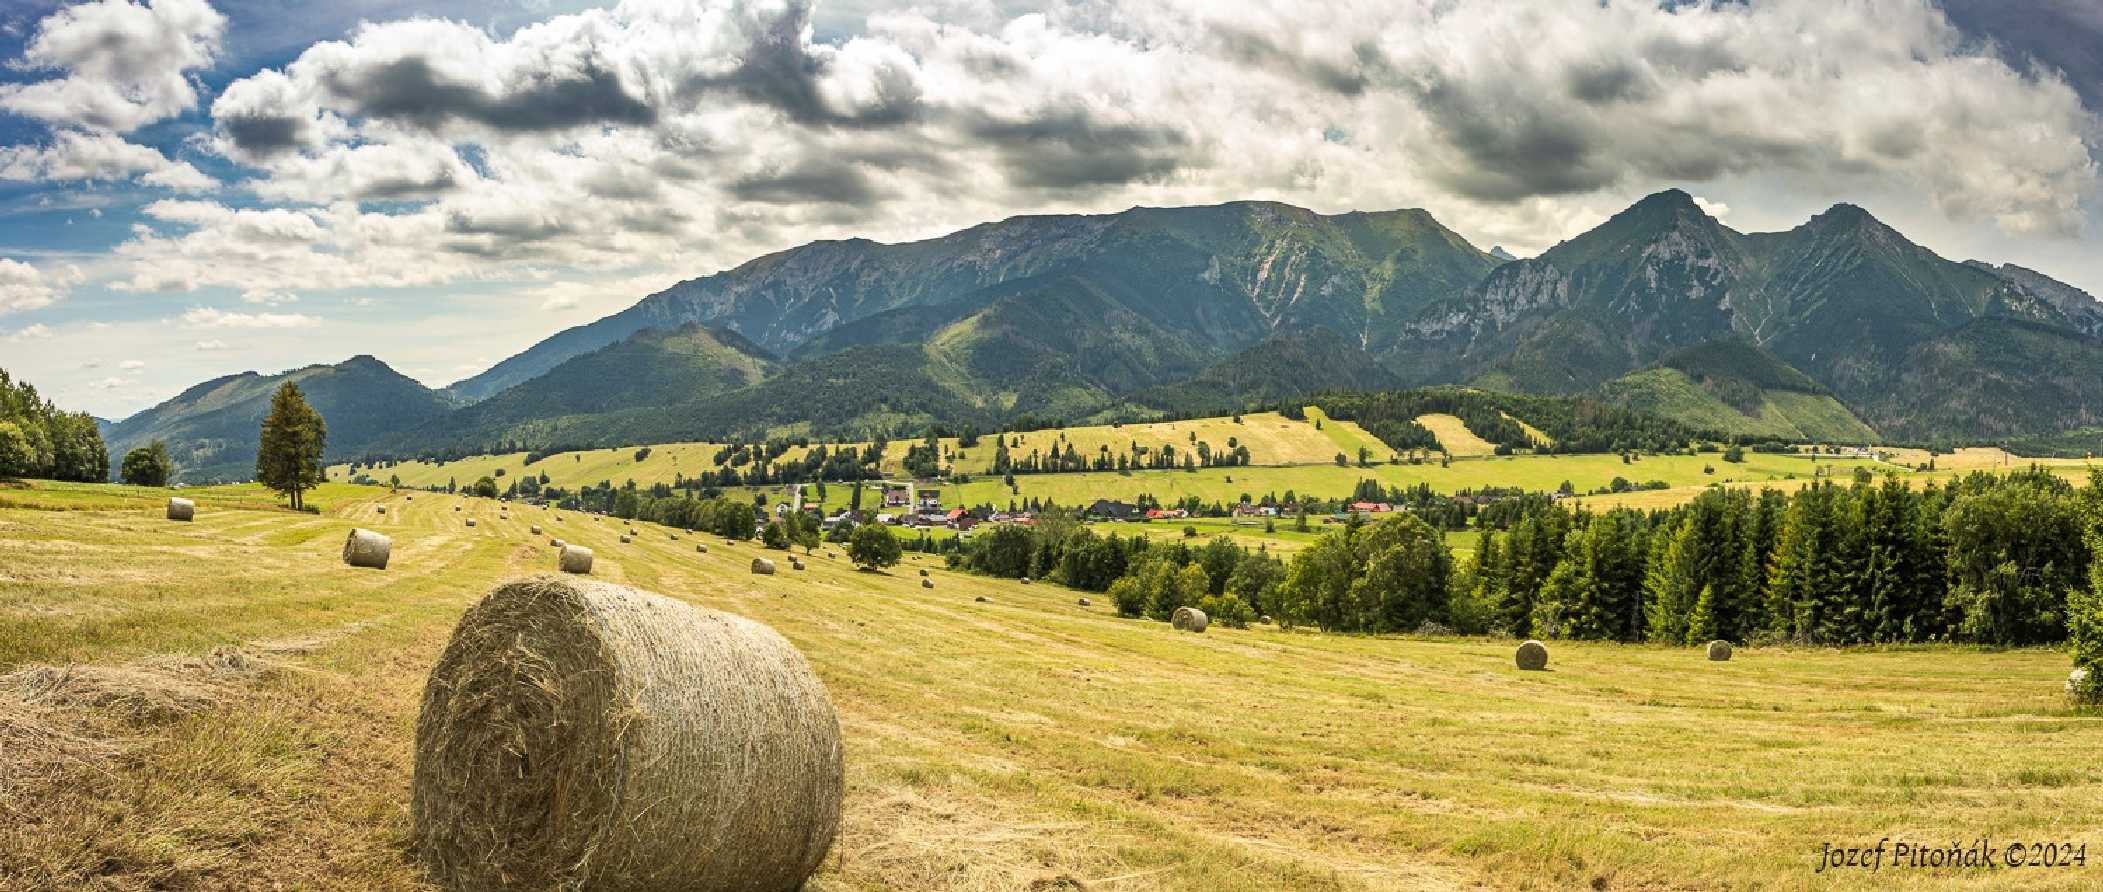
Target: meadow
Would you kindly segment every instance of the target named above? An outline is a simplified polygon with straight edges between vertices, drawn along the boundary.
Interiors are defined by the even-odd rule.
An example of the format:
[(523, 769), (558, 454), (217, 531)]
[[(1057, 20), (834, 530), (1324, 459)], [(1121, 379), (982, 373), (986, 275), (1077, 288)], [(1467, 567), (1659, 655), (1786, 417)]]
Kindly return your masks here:
[[(0, 889), (428, 890), (406, 847), (412, 728), (424, 679), (462, 610), (500, 581), (553, 568), (550, 534), (597, 549), (597, 575), (767, 622), (801, 649), (829, 688), (845, 730), (849, 786), (842, 834), (813, 890), (2094, 889), (2093, 868), (1816, 872), (1823, 846), (1973, 840), (2103, 843), (2090, 816), (2103, 809), (2103, 715), (2069, 708), (2059, 692), (2067, 657), (2051, 650), (1754, 648), (1714, 664), (1692, 649), (1551, 642), (1551, 672), (1516, 672), (1509, 640), (1326, 635), (1264, 627), (1189, 635), (1078, 604), (1072, 590), (961, 576), (924, 557), (884, 574), (859, 572), (820, 549), (804, 572), (749, 576), (757, 545), (706, 537), (709, 555), (655, 527), (621, 546), (619, 522), (478, 500), (330, 484), (311, 496), (319, 515), (276, 510), (250, 488), (183, 491), (201, 502), (196, 523), (162, 520), (163, 490), (33, 483), (0, 492)], [(353, 525), (394, 536), (394, 563), (378, 573), (341, 566), (336, 551)], [(44, 665), (67, 666), (73, 696), (21, 701), (22, 681)], [(917, 567), (931, 567), (936, 588), (918, 587)]]
[[(1253, 465), (1331, 464), (1339, 452), (1355, 459), (1362, 445), (1383, 461), (1394, 452), (1354, 423), (1330, 421), (1311, 409), (1307, 421), (1292, 420), (1276, 413), (1251, 413), (1236, 420), (1223, 416), (1176, 421), (1076, 427), (1009, 434), (1011, 455), (1020, 460), (1033, 452), (1065, 451), (1068, 446), (1090, 459), (1106, 446), (1114, 454), (1127, 452), (1135, 445), (1150, 450), (1172, 445), (1180, 454), (1195, 449), (1195, 442), (1205, 442), (1213, 452), (1230, 453), (1229, 440), (1249, 448)], [(510, 477), (545, 473), (555, 485), (571, 488), (608, 481), (616, 485), (632, 480), (644, 487), (715, 469), (714, 457), (724, 446), (719, 443), (675, 443), (652, 445), (646, 457), (637, 460), (638, 446), (559, 453), (528, 464), (528, 452), (475, 456), (448, 462), (408, 462), (367, 472), (381, 483), (398, 476), (403, 486), (425, 488), (454, 482), (462, 486), (500, 470)], [(993, 434), (985, 434), (972, 448), (964, 448), (956, 436), (938, 440), (954, 457), (950, 466), (966, 474), (985, 474), (994, 459)], [(902, 474), (906, 449), (925, 440), (889, 440), (881, 466), (885, 474)], [(351, 480), (348, 464), (329, 467), (329, 479), (340, 482)], [(781, 460), (798, 460), (810, 450), (806, 447), (790, 447)]]

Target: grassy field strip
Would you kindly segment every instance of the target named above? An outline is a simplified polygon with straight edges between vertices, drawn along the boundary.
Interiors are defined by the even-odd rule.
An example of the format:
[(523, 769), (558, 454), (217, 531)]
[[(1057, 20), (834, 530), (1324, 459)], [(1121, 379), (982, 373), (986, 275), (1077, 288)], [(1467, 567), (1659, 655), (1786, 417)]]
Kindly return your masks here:
[(1430, 430), (1446, 453), (1455, 457), (1480, 457), (1490, 455), (1496, 450), (1493, 444), (1472, 432), (1460, 418), (1446, 414), (1427, 414), (1415, 418), (1416, 423)]
[[(1355, 459), (1361, 444), (1383, 459), (1393, 451), (1354, 423), (1327, 420), (1319, 431), (1313, 425), (1320, 412), (1310, 408), (1308, 421), (1294, 421), (1276, 413), (1248, 413), (1238, 424), (1229, 416), (1178, 421), (1089, 426), (1008, 434), (1020, 444), (1009, 447), (1016, 458), (1072, 446), (1082, 456), (1092, 458), (1105, 446), (1114, 454), (1127, 453), (1134, 444), (1152, 450), (1172, 445), (1179, 453), (1196, 449), (1193, 435), (1216, 452), (1230, 452), (1229, 439), (1249, 447), (1254, 465), (1326, 464), (1340, 450)], [(618, 485), (632, 479), (642, 486), (667, 483), (719, 467), (713, 461), (722, 443), (674, 443), (651, 446), (648, 456), (637, 462), (635, 446), (560, 453), (528, 465), (525, 452), (470, 457), (445, 463), (407, 462), (369, 472), (382, 483), (397, 475), (406, 487), (444, 486), (449, 480), (463, 486), (503, 470), (501, 482), (528, 474), (547, 474), (553, 484), (571, 488), (608, 481)], [(956, 437), (939, 440), (947, 451), (964, 453), (952, 466), (970, 475), (988, 473), (996, 451), (990, 432), (975, 447), (964, 448)], [(887, 446), (882, 466), (885, 474), (900, 474), (907, 449), (921, 440), (892, 440)], [(348, 464), (328, 468), (330, 480), (348, 481)], [(776, 461), (801, 459), (810, 450), (793, 446)]]
[[(44, 870), (117, 888), (426, 889), (404, 857), (410, 731), (423, 678), (461, 609), (498, 580), (552, 565), (549, 535), (595, 548), (602, 578), (626, 580), (772, 624), (808, 655), (840, 709), (849, 751), (849, 797), (841, 841), (815, 889), (1056, 890), (1062, 876), (1107, 890), (1700, 888), (1889, 889), (1894, 877), (1813, 875), (1819, 844), (1908, 836), (2103, 839), (2082, 817), (2103, 806), (2103, 719), (2067, 710), (2056, 694), (2065, 656), (2045, 651), (1751, 649), (1719, 665), (1688, 649), (1554, 643), (1551, 673), (1513, 672), (1510, 641), (1350, 637), (1262, 628), (1177, 636), (1162, 624), (1113, 618), (1104, 597), (1082, 609), (1073, 590), (961, 576), (920, 555), (887, 574), (859, 573), (821, 548), (796, 572), (782, 554), (638, 524), (635, 543), (616, 542), (625, 524), (515, 507), (505, 519), (489, 501), (332, 487), (317, 495), (324, 517), (235, 509), (169, 525), (145, 499), (120, 512), (0, 511), (0, 538), (40, 544), (0, 568), (0, 673), (37, 662), (113, 662), (269, 640), (303, 641), (278, 670), (228, 696), (225, 705), (165, 726), (120, 729), (144, 741), (118, 769), (70, 776), (13, 806), (37, 819), (0, 827), (0, 850), (23, 852)], [(1941, 873), (1900, 877), (1905, 888), (2086, 888), (2082, 873)], [(340, 567), (333, 552), (352, 520), (396, 537), (394, 566), (381, 574)], [(777, 559), (778, 576), (752, 576), (745, 565), (758, 553)], [(0, 870), (0, 889), (35, 888)], [(301, 535), (261, 533), (272, 521)]]

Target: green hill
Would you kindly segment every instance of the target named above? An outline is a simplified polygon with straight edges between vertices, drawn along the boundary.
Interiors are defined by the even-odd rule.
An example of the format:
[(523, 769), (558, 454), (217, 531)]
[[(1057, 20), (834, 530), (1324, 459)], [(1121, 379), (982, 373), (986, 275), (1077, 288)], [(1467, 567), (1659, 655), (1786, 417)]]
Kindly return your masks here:
[(171, 399), (110, 426), (108, 439), (111, 455), (120, 457), (131, 449), (159, 438), (167, 444), (180, 480), (187, 483), (244, 480), (253, 476), (258, 432), (272, 393), (285, 381), (294, 381), (327, 423), (327, 455), (331, 460), (358, 456), (373, 443), (444, 416), (452, 406), (444, 396), (403, 375), (370, 355), (359, 355), (337, 365), (314, 365), (274, 375), (246, 372), (198, 384)]
[(1674, 353), (1656, 365), (1610, 382), (1601, 388), (1601, 397), (1610, 403), (1671, 419), (1693, 429), (1745, 437), (1856, 443), (1874, 442), (1878, 435), (1814, 380), (1757, 347), (1731, 336)]

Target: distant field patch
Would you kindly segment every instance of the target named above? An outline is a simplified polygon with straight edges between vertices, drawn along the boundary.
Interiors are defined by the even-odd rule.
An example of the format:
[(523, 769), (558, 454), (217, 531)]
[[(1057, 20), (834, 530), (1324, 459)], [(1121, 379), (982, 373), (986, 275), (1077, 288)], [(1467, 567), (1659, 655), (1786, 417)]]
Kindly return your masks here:
[(1459, 417), (1446, 414), (1427, 414), (1416, 417), (1415, 422), (1431, 431), (1446, 452), (1456, 457), (1477, 457), (1494, 454), (1495, 446), (1472, 432)]

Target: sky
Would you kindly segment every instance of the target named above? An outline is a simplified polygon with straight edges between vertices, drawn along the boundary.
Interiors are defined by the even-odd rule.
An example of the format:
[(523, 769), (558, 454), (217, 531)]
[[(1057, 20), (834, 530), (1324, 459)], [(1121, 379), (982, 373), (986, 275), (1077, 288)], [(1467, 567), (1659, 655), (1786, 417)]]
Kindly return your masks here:
[(357, 0), (6, 0), (0, 21), (0, 365), (64, 407), (120, 419), (210, 377), (375, 356), (434, 387), (471, 375), (563, 328), (592, 321), (674, 283), (817, 239), (914, 240), (1013, 215), (1271, 199), (1329, 212), (1421, 207), (1477, 244), (1528, 256), (1589, 228), (1647, 193), (1678, 186), (1740, 231), (1783, 230), (1838, 202), (1854, 202), (1945, 257), (2019, 263), (2103, 295), (2103, 4), (2090, 0), (1152, 0), (918, 0), (629, 0)]

